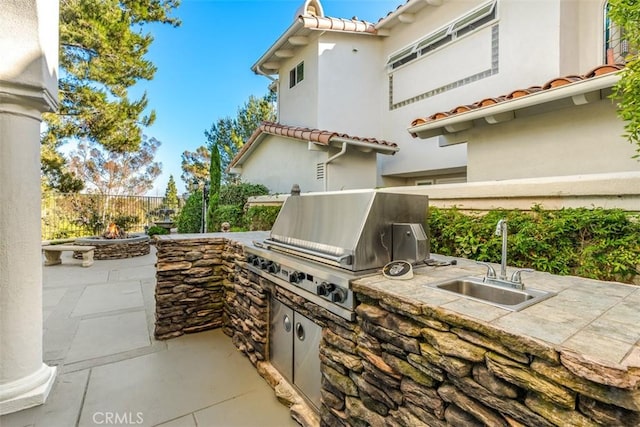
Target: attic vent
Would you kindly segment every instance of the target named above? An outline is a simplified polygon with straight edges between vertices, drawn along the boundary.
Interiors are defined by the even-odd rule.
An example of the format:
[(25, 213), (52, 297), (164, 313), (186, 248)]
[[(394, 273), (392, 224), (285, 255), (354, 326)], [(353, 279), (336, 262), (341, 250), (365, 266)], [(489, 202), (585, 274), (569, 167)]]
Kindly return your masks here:
[(321, 180), (324, 179), (325, 175), (325, 167), (324, 163), (317, 163), (316, 168), (316, 178), (317, 180)]

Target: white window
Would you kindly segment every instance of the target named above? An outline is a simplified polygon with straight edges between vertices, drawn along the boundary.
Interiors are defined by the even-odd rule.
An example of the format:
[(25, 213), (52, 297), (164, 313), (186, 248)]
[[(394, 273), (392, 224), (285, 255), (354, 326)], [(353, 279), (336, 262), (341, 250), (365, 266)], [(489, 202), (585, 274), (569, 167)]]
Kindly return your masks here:
[(624, 36), (624, 32), (623, 29), (614, 24), (609, 17), (609, 2), (606, 2), (604, 8), (604, 63), (609, 64), (622, 63), (626, 62), (626, 56), (630, 53), (629, 48), (629, 43)]
[(302, 81), (304, 78), (304, 62), (302, 62), (299, 64), (290, 71), (289, 76), (289, 87), (292, 88)]
[(496, 19), (496, 4), (497, 0), (492, 0), (443, 27), (433, 32), (409, 46), (391, 55), (388, 60), (387, 66), (392, 70), (429, 53), (443, 46), (464, 35), (475, 31), (483, 27)]

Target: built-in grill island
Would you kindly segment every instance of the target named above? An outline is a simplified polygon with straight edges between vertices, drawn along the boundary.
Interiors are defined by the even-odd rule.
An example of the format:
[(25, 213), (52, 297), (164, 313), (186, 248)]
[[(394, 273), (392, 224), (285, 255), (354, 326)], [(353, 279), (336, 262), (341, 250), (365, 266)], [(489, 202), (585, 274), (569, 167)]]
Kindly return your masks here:
[[(384, 261), (397, 258), (421, 260), (428, 245), (404, 224), (421, 224), (427, 201), (390, 196), (381, 192), (343, 192), (346, 202), (323, 204), (309, 196), (291, 197), (272, 232), (218, 233), (207, 235), (165, 235), (157, 238), (156, 339), (167, 339), (220, 327), (238, 350), (244, 354), (287, 407), (292, 417), (303, 427), (342, 427), (377, 425), (446, 427), (458, 425), (525, 426), (605, 425), (640, 426), (640, 347), (636, 316), (640, 290), (637, 286), (535, 272), (527, 273), (526, 284), (558, 294), (518, 313), (438, 289), (435, 284), (470, 276), (483, 276), (487, 270), (472, 260), (455, 259), (429, 254), (431, 261), (414, 270), (412, 280), (390, 278), (391, 268), (378, 272)], [(368, 262), (382, 252), (370, 237), (372, 224), (381, 247), (392, 249), (377, 264)], [(304, 252), (293, 256), (290, 248), (274, 249), (280, 243), (296, 247), (294, 238), (304, 242)], [(289, 206), (311, 199), (318, 209), (302, 208), (298, 214)], [(309, 236), (281, 231), (286, 227), (302, 227)], [(353, 242), (351, 246), (335, 244), (338, 238)], [(329, 225), (328, 234), (315, 231)], [(406, 212), (417, 208), (417, 218)], [(404, 238), (415, 241), (408, 245), (401, 244)], [(325, 245), (318, 252), (312, 244)]]
[[(268, 238), (245, 247), (249, 268), (252, 272), (348, 321), (354, 321), (356, 301), (350, 284), (353, 280), (377, 272), (391, 260), (403, 260), (414, 264), (422, 262), (429, 257), (429, 241), (424, 229), (428, 206), (427, 196), (401, 194), (371, 190), (299, 194), (289, 197), (284, 204)], [(320, 405), (320, 374), (319, 347), (321, 329), (316, 320), (308, 318), (272, 297), (270, 315), (269, 358), (272, 364), (291, 384), (295, 385), (317, 409)]]

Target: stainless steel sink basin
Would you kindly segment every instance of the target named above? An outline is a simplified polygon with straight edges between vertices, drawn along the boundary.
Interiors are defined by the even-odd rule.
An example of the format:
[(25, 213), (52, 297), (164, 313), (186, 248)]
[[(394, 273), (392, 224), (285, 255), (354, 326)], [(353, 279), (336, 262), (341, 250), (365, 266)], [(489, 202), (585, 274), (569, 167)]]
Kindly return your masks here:
[(482, 278), (472, 277), (462, 277), (432, 284), (429, 286), (459, 295), (466, 298), (496, 306), (505, 309), (513, 311), (518, 311), (551, 297), (557, 294), (550, 292), (531, 289), (527, 289), (521, 290), (491, 283), (485, 283)]

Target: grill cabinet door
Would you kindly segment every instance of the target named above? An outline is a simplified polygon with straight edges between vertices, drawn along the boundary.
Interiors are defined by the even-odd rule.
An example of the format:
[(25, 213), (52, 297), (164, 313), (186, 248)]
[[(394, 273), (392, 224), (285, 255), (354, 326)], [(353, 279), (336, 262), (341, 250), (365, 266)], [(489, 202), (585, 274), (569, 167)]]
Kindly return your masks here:
[(294, 331), (294, 311), (274, 298), (271, 298), (271, 305), (269, 357), (272, 365), (291, 383), (293, 380), (293, 352), (292, 343)]
[(321, 327), (302, 315), (296, 312), (295, 315), (294, 338), (294, 384), (311, 402), (316, 408), (320, 408), (321, 391), (321, 375), (319, 353), (319, 346), (322, 333)]

